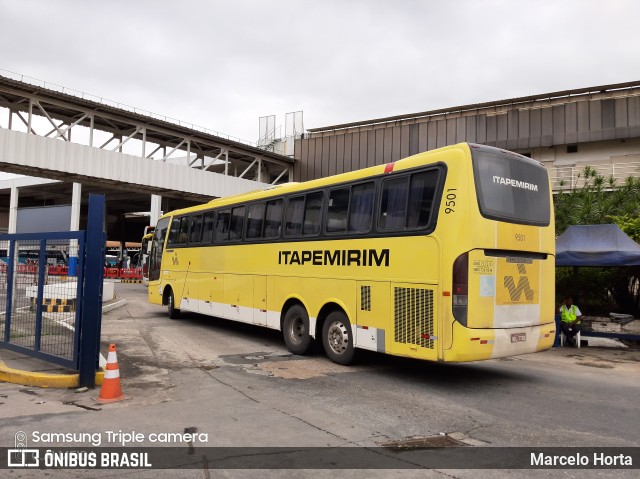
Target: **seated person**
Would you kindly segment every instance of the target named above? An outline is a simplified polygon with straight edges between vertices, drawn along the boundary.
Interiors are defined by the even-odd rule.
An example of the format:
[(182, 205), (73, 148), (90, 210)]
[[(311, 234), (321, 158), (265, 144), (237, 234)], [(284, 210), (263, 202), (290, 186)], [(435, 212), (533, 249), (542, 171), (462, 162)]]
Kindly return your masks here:
[(559, 308), (559, 312), (561, 317), (560, 327), (566, 338), (567, 344), (572, 346), (576, 346), (576, 341), (575, 336), (580, 330), (580, 325), (582, 314), (579, 308), (573, 304), (573, 300), (571, 296), (567, 296)]

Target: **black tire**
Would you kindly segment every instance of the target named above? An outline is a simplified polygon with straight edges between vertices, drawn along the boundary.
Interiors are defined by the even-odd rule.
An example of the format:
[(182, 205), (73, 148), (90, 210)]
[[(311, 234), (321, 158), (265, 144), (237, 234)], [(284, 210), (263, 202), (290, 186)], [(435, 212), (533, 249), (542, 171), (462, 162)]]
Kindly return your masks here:
[(341, 311), (333, 311), (328, 315), (323, 324), (322, 339), (326, 355), (335, 363), (343, 365), (347, 365), (353, 362), (355, 355), (354, 340), (350, 323), (346, 315)]
[(175, 300), (173, 290), (169, 287), (168, 291), (166, 303), (169, 317), (171, 319), (175, 319), (179, 318), (180, 314), (180, 310), (175, 307)]
[(288, 349), (294, 354), (303, 355), (309, 351), (312, 341), (309, 328), (309, 319), (307, 311), (302, 305), (296, 304), (288, 309), (283, 319), (282, 330), (284, 341)]

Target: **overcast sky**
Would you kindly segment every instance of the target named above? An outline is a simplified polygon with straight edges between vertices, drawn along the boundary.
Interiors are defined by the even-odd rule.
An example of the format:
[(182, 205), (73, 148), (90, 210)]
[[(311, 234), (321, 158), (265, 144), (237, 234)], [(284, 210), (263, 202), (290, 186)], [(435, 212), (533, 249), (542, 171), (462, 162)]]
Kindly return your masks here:
[(351, 0), (174, 1), (0, 0), (0, 68), (37, 78), (186, 121), (252, 141), (258, 138), (258, 117), (275, 113), (280, 124), (284, 124), (284, 113), (303, 109), (306, 129), (445, 107), (640, 79), (640, 0), (605, 0), (413, 1)]

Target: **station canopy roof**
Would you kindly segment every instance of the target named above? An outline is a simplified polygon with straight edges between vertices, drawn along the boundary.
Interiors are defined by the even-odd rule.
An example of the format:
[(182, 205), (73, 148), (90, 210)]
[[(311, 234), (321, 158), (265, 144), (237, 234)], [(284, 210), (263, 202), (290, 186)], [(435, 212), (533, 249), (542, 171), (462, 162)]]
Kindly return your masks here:
[(577, 225), (569, 226), (565, 232), (556, 240), (556, 266), (635, 266), (640, 265), (640, 245), (631, 239), (616, 224), (603, 224), (601, 225)]

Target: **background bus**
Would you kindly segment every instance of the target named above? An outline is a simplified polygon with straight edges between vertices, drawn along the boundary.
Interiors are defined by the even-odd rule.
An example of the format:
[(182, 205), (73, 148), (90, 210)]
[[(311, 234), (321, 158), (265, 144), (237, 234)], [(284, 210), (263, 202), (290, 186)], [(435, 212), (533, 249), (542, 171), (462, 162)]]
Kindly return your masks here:
[[(68, 266), (68, 245), (54, 245), (48, 244), (46, 248), (45, 257), (47, 265), (52, 266)], [(16, 259), (18, 264), (36, 264), (39, 262), (40, 252), (39, 245), (32, 245), (18, 244)], [(8, 251), (5, 247), (0, 250), (0, 262), (3, 264), (7, 264), (8, 260)]]
[(358, 348), (429, 360), (472, 361), (534, 352), (550, 348), (554, 339), (554, 230), (551, 195), (547, 170), (537, 161), (501, 149), (464, 143), (416, 155), (397, 162), (299, 184), (287, 184), (265, 191), (211, 201), (207, 204), (168, 213), (159, 220), (153, 239), (149, 273), (149, 301), (167, 306), (171, 317), (176, 317), (180, 309), (280, 329), (289, 350), (304, 355), (314, 338), (321, 341), (328, 356), (337, 363), (348, 364)]
[(141, 246), (138, 258), (138, 262), (137, 267), (142, 268), (142, 280), (144, 285), (148, 285), (148, 262), (149, 256), (151, 249), (151, 241), (153, 238), (154, 227), (146, 226), (144, 232), (141, 242)]

